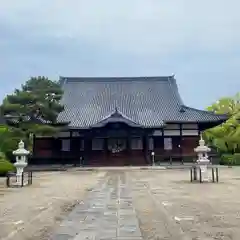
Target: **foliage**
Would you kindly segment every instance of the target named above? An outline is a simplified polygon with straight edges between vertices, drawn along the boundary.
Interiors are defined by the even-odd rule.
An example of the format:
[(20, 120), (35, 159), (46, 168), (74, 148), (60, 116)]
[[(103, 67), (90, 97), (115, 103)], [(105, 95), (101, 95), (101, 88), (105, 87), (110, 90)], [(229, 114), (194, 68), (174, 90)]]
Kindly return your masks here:
[(222, 98), (215, 103), (208, 107), (207, 110), (210, 111), (211, 111), (217, 114), (227, 114), (233, 116), (231, 115), (239, 114), (240, 108), (240, 92), (233, 97), (228, 97)]
[(230, 154), (223, 154), (221, 157), (220, 164), (223, 165), (233, 165), (234, 161), (234, 155)]
[(2, 126), (4, 125), (0, 126), (0, 153), (3, 152), (4, 152), (3, 149), (5, 140), (6, 140), (8, 134), (8, 130), (7, 126)]
[(240, 164), (240, 154), (238, 153), (233, 154), (235, 155), (229, 154), (223, 154), (221, 157), (220, 164), (223, 165), (235, 165), (239, 166)]
[(8, 159), (9, 160), (16, 160), (12, 158), (12, 152), (17, 149), (18, 144), (21, 139), (24, 139), (24, 137), (21, 131), (17, 131), (17, 129), (13, 129), (7, 126), (0, 128), (0, 155), (2, 155)]
[(47, 136), (51, 136), (60, 130), (57, 124), (57, 115), (64, 109), (60, 102), (63, 93), (59, 83), (44, 77), (34, 77), (27, 81), (20, 89), (16, 89), (13, 94), (6, 96), (1, 106), (1, 115), (5, 117), (7, 125), (7, 131), (0, 131), (0, 151), (4, 152), (8, 159), (11, 155), (12, 151), (16, 149), (18, 142), (22, 139), (26, 144), (27, 147), (30, 151), (32, 144), (32, 135)]
[(204, 132), (204, 136), (208, 144), (217, 149), (219, 153), (230, 153), (232, 154), (240, 152), (240, 94), (238, 94), (232, 98), (223, 98), (218, 101), (208, 108), (208, 110), (218, 114), (226, 114), (230, 117), (226, 122), (218, 126), (208, 130)]
[(0, 161), (0, 176), (4, 176), (10, 171), (14, 171), (15, 169), (14, 165), (5, 159), (3, 158), (1, 158)]
[(240, 164), (240, 153), (235, 153), (234, 156), (234, 160), (236, 164), (237, 162), (239, 166)]
[(43, 77), (38, 77), (36, 78), (32, 78), (23, 85), (21, 89), (16, 89), (14, 93), (8, 96), (4, 99), (1, 107), (1, 111), (4, 116), (8, 119), (7, 123), (18, 131), (18, 136), (22, 132), (24, 136), (29, 136), (30, 133), (35, 133), (35, 129), (39, 135), (42, 131), (44, 135), (45, 134), (53, 134), (58, 130), (52, 125), (56, 124), (58, 114), (63, 110), (63, 106), (59, 102), (62, 96), (62, 91), (60, 86), (58, 82), (51, 81), (47, 78)]
[(3, 152), (0, 152), (0, 160), (6, 159), (4, 158), (6, 157), (5, 154)]

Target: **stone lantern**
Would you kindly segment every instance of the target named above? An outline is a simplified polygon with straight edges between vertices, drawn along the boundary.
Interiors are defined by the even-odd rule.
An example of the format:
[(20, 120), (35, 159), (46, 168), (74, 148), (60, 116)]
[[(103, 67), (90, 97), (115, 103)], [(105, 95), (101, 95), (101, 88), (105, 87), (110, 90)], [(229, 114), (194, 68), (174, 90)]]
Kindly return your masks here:
[(208, 152), (209, 152), (212, 150), (205, 145), (205, 141), (203, 139), (201, 134), (201, 137), (199, 141), (199, 146), (194, 149), (198, 156), (197, 162), (198, 166), (199, 164), (200, 170), (202, 174), (203, 181), (207, 181), (209, 180), (208, 176), (208, 172), (207, 167), (210, 162), (210, 160), (208, 158)]
[(17, 182), (16, 180), (16, 185), (21, 186), (22, 184), (22, 180), (24, 169), (27, 165), (27, 156), (28, 156), (30, 152), (24, 148), (24, 142), (21, 140), (18, 145), (18, 149), (14, 151), (13, 150), (13, 155), (15, 155), (16, 159), (16, 163), (15, 161), (14, 165), (16, 168), (16, 176)]

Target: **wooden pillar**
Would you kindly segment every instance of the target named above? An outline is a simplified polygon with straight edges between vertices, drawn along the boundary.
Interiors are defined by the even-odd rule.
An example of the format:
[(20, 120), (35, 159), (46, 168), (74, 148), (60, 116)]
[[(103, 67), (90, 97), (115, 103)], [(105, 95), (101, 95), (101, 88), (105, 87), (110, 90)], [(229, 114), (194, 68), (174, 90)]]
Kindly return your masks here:
[(107, 162), (109, 158), (108, 153), (108, 139), (106, 136), (104, 139), (104, 150), (103, 148), (104, 152), (104, 158), (106, 158)]
[(149, 138), (147, 133), (145, 132), (142, 138), (143, 144), (143, 152), (146, 163), (149, 164), (149, 155), (148, 157), (149, 153)]
[(131, 161), (132, 152), (131, 147), (131, 142), (132, 138), (131, 133), (129, 134), (127, 134), (126, 141), (126, 147), (127, 157), (125, 157), (125, 161), (124, 164), (127, 165), (131, 164), (130, 160)]
[(199, 123), (198, 125), (198, 135), (199, 137), (201, 133), (201, 129)]
[(74, 147), (73, 134), (71, 130), (70, 131), (70, 153), (68, 157), (67, 162), (65, 158), (64, 161), (65, 163), (69, 163), (69, 159), (71, 162), (73, 158)]
[(60, 140), (57, 136), (56, 138), (53, 138), (53, 158), (57, 160), (58, 161), (60, 160), (61, 162), (61, 151), (62, 143), (61, 138)]
[(84, 152), (85, 152), (84, 159), (84, 163), (85, 165), (90, 163), (91, 159), (92, 145), (92, 140), (91, 135), (87, 134), (86, 135), (84, 138), (84, 147), (85, 145)]
[(182, 129), (183, 130), (182, 124), (180, 124), (180, 153), (182, 164), (184, 164), (183, 153), (182, 149), (182, 145), (183, 141), (182, 140), (183, 136), (182, 131), (183, 133)]
[(126, 138), (126, 149), (128, 154), (131, 154), (131, 135), (128, 135)]
[(36, 152), (35, 153), (36, 149), (36, 144), (35, 146), (36, 142), (36, 136), (37, 135), (33, 134), (33, 156), (35, 156)]

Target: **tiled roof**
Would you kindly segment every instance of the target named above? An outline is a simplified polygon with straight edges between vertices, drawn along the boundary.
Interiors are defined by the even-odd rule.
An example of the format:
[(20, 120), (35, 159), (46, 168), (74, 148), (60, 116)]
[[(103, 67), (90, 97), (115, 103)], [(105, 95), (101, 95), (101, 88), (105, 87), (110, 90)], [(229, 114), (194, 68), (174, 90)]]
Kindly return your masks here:
[(184, 105), (179, 94), (175, 78), (172, 76), (168, 77), (147, 77), (125, 78), (69, 78), (61, 77), (60, 79), (64, 92), (62, 103), (65, 107), (65, 110), (59, 114), (58, 122), (70, 122), (69, 127), (76, 128), (87, 128), (97, 126), (103, 122), (116, 121), (111, 117), (117, 110), (122, 121), (129, 121), (132, 125), (146, 127), (161, 127), (167, 122), (216, 122), (227, 119), (226, 116), (216, 114), (191, 108)]

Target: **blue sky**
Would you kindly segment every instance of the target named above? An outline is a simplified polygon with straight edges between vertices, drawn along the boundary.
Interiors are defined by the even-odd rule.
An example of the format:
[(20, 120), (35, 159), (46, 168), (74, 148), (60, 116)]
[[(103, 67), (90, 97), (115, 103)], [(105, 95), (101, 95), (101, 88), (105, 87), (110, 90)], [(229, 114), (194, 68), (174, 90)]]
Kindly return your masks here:
[(183, 100), (188, 105), (199, 108), (204, 108), (222, 96), (235, 95), (240, 89), (240, 16), (239, 12), (240, 4), (239, 0), (203, 0), (199, 1), (187, 0), (69, 0), (19, 0), (5, 1), (0, 2), (0, 72), (1, 80), (0, 99), (18, 87), (31, 76), (43, 75), (56, 80), (61, 76), (158, 76), (175, 74)]

